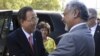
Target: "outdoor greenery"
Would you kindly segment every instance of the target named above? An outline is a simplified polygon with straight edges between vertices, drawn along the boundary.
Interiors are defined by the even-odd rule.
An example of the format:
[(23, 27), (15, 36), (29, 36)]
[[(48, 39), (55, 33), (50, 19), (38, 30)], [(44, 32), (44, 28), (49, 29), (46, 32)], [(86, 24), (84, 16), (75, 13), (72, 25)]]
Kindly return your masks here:
[(17, 10), (21, 8), (22, 7), (27, 6), (31, 6), (33, 8), (37, 10), (61, 10), (60, 1), (58, 0), (0, 0), (0, 11), (2, 9), (3, 10), (4, 9)]

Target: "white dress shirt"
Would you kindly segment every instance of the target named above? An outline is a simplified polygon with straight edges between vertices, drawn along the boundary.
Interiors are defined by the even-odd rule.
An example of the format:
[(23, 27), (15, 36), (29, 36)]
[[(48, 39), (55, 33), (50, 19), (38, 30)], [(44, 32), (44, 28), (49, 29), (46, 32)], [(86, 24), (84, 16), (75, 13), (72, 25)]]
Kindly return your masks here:
[(95, 25), (94, 26), (89, 29), (91, 29), (91, 33), (94, 38), (94, 36), (97, 26), (97, 24)]
[(70, 30), (70, 31), (78, 26), (85, 24), (87, 23), (85, 21), (84, 23), (80, 23), (73, 26)]
[[(22, 26), (22, 30), (27, 38), (28, 40), (31, 34), (32, 37), (34, 35), (32, 33), (30, 34), (26, 32), (23, 28)], [(33, 40), (33, 39), (32, 38), (32, 40)], [(32, 43), (33, 43), (33, 42), (32, 41)]]

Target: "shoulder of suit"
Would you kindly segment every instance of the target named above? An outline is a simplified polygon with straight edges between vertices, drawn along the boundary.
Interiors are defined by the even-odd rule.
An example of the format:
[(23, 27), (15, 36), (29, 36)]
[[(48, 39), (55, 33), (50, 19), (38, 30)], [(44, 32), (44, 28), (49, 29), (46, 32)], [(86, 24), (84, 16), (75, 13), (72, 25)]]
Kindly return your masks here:
[(8, 37), (15, 36), (16, 38), (17, 33), (20, 32), (20, 28), (17, 29), (12, 32), (8, 34)]
[(96, 24), (98, 25), (96, 26), (100, 28), (100, 24)]
[(58, 37), (62, 37), (71, 36), (71, 34), (69, 33), (65, 33), (61, 35)]
[(100, 24), (97, 25), (100, 27)]

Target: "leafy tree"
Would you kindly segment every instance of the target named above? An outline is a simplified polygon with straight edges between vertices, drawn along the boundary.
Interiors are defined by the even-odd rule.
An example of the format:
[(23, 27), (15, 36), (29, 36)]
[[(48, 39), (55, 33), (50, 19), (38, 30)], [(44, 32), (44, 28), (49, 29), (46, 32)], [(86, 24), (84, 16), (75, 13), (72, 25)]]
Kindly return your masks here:
[(61, 9), (60, 5), (59, 0), (33, 0), (32, 3), (33, 8), (37, 9), (41, 10), (39, 9), (46, 10), (57, 10)]
[(0, 9), (13, 9), (11, 10), (19, 9), (24, 6), (30, 6), (35, 9), (40, 10), (60, 10), (61, 9), (60, 2), (59, 0), (0, 0)]

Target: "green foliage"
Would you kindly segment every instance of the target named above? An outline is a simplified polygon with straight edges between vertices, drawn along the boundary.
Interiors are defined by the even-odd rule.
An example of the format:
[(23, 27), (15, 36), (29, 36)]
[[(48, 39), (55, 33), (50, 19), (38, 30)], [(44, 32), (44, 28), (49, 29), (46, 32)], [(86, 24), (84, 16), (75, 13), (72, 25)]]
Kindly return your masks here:
[(61, 8), (59, 0), (0, 0), (0, 9), (11, 9), (9, 10), (13, 9), (12, 10), (20, 9), (22, 7), (26, 6), (30, 6), (35, 9), (38, 10), (60, 10)]

